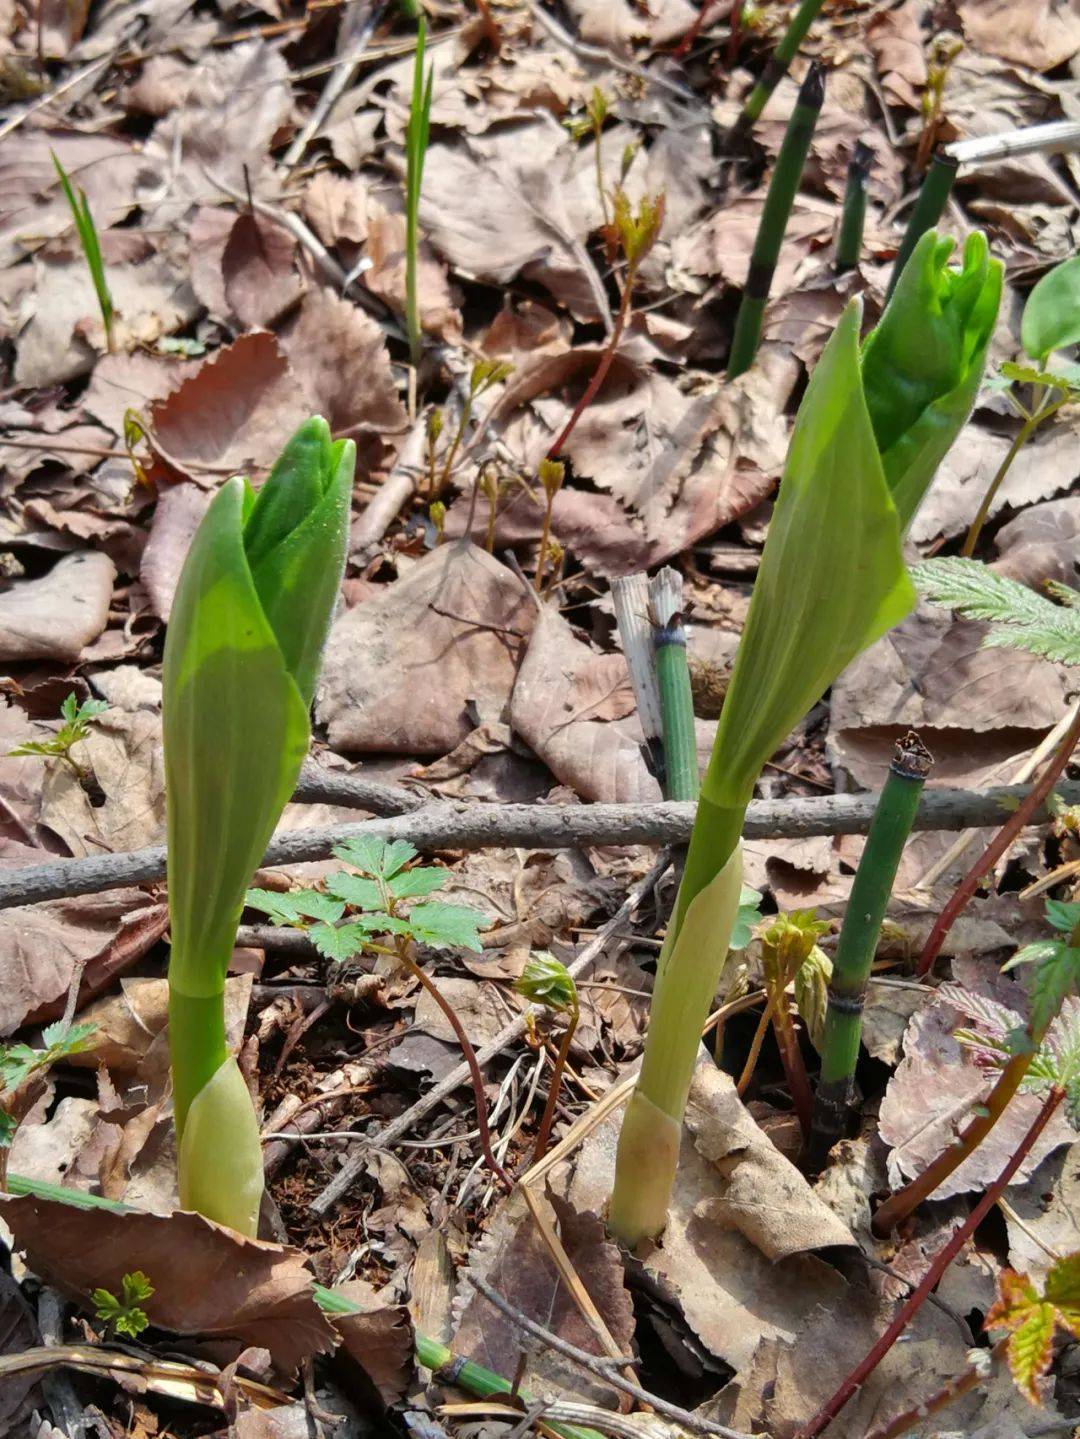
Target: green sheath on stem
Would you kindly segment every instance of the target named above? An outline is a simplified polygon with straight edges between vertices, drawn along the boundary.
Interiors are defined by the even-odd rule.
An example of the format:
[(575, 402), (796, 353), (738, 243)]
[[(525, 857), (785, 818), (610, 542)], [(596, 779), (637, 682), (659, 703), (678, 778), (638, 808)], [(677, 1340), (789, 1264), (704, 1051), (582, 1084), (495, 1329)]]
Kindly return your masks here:
[(849, 164), (841, 220), (836, 247), (835, 268), (838, 273), (856, 267), (860, 259), (867, 206), (867, 183), (873, 159), (873, 151), (862, 140), (856, 141), (852, 158)]
[(733, 379), (750, 368), (757, 350), (765, 308), (787, 225), (799, 186), (808, 151), (824, 98), (824, 71), (815, 63), (809, 69), (790, 118), (770, 182), (756, 237), (736, 324), (728, 365), (728, 378)]
[(787, 72), (790, 64), (825, 0), (802, 0), (784, 34), (747, 99), (739, 116), (728, 135), (728, 145), (741, 141), (760, 116), (779, 82)]
[(924, 234), (935, 226), (945, 210), (958, 170), (958, 162), (943, 151), (938, 151), (934, 156), (925, 176), (896, 256), (886, 297), (891, 296), (918, 242)]
[(930, 234), (918, 246), (901, 286), (865, 345), (859, 346), (860, 306), (850, 303), (815, 368), (799, 409), (759, 571), (698, 806), (679, 892), (659, 963), (642, 1068), (622, 1126), (609, 1217), (612, 1231), (628, 1245), (657, 1235), (663, 1226), (679, 1153), (682, 1119), (703, 1027), (726, 960), (740, 893), (740, 837), (745, 811), (764, 763), (848, 664), (910, 611), (915, 597), (903, 560), (900, 540), (939, 463), (966, 420), (979, 385), (999, 303), (1002, 275), (981, 234), (969, 237), (960, 272), (946, 267), (952, 243)]
[(683, 577), (676, 571), (666, 566), (652, 581), (649, 588), (652, 629), (653, 658), (660, 701), (664, 758), (664, 796), (670, 801), (692, 801), (697, 799), (700, 786), (692, 692), (686, 649), (686, 631), (682, 614)]
[(882, 923), (900, 861), (933, 760), (914, 732), (900, 740), (878, 802), (850, 893), (830, 981), (820, 1077), (814, 1107), (809, 1150), (811, 1165), (819, 1167), (844, 1131), (859, 1050), (865, 993)]
[(192, 542), (169, 616), (163, 671), (171, 956), (169, 970), (169, 1028), (181, 1202), (244, 1232), (254, 1232), (262, 1185), (262, 1165), (257, 1123), (244, 1080), (225, 1043), (224, 980), (247, 887), (298, 778), (309, 740), (308, 712), (344, 565), (355, 451), (353, 441), (332, 442), (326, 421), (312, 418), (295, 433), (257, 496), (242, 478), (229, 479), (216, 494)]

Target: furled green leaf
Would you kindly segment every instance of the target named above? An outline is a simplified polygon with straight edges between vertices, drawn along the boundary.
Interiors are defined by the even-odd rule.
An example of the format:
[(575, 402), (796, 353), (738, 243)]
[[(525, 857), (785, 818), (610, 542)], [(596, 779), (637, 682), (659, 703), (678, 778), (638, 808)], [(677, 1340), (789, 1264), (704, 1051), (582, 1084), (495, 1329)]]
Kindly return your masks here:
[(1080, 254), (1058, 264), (1041, 278), (1029, 294), (1022, 317), (1021, 338), (1025, 352), (1042, 364), (1050, 353), (1080, 341)]
[(517, 992), (534, 1003), (542, 1004), (557, 1010), (574, 1009), (577, 1003), (577, 993), (573, 978), (565, 966), (548, 952), (538, 952), (530, 955), (514, 987)]
[(436, 901), (414, 906), (408, 916), (408, 926), (418, 941), (436, 948), (464, 948), (477, 952), (482, 950), (478, 927), (486, 923), (486, 916), (471, 907)]
[(980, 386), (1001, 299), (1003, 266), (989, 256), (986, 239), (980, 231), (968, 235), (959, 271), (948, 265), (955, 241), (931, 230), (922, 236), (905, 267), (882, 319), (865, 343), (862, 360), (864, 394), (885, 477), (904, 530), (910, 523), (940, 462), (969, 417)]

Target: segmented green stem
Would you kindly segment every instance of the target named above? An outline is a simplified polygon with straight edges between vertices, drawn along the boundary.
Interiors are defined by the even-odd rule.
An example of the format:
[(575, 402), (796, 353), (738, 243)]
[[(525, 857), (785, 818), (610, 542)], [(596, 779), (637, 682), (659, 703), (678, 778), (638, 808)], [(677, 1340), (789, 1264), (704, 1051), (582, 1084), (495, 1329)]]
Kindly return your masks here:
[(934, 156), (927, 171), (909, 219), (908, 225), (896, 256), (886, 297), (890, 298), (899, 278), (919, 239), (936, 224), (945, 210), (958, 170), (958, 161), (940, 149)]
[(766, 305), (782, 243), (824, 97), (824, 71), (816, 63), (810, 66), (788, 124), (769, 186), (756, 237), (736, 324), (728, 366), (728, 378), (732, 379), (749, 369), (757, 350)]
[(882, 923), (903, 850), (909, 836), (932, 759), (916, 734), (910, 732), (899, 741), (879, 799), (851, 890), (833, 967), (823, 1041), (821, 1071), (814, 1107), (809, 1152), (811, 1166), (819, 1167), (844, 1131), (859, 1050), (866, 989)]
[(856, 142), (848, 168), (845, 193), (836, 249), (835, 268), (838, 273), (855, 267), (860, 259), (867, 206), (867, 183), (873, 159), (873, 151), (861, 140)]
[(760, 116), (779, 82), (787, 72), (791, 62), (806, 36), (811, 25), (822, 7), (824, 0), (802, 0), (784, 34), (747, 99), (739, 116), (728, 134), (728, 145), (740, 143)]

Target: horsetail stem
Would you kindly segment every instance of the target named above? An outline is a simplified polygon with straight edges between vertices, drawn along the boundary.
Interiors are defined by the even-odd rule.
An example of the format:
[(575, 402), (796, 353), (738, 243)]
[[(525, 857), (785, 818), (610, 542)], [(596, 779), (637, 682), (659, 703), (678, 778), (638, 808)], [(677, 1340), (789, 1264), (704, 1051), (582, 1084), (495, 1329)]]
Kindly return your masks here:
[(835, 268), (838, 273), (854, 268), (860, 260), (867, 204), (867, 184), (874, 157), (872, 149), (859, 139), (856, 144), (848, 167), (846, 187), (836, 249)]
[(728, 134), (729, 147), (743, 140), (763, 111), (779, 82), (787, 72), (790, 64), (822, 6), (824, 0), (802, 0), (773, 54), (767, 62), (761, 75), (744, 104), (742, 111)]

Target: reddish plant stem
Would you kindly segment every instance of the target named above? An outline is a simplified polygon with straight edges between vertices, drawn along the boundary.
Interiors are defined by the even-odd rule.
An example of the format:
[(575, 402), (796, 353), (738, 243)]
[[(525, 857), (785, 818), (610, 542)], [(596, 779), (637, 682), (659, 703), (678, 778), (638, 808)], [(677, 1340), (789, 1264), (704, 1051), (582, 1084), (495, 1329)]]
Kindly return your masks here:
[(556, 1056), (547, 1099), (537, 1135), (530, 1167), (536, 1165), (546, 1152), (554, 1119), (559, 1091), (571, 1044), (580, 1016), (580, 1007), (575, 1003)]
[(610, 368), (630, 312), (636, 267), (631, 264), (627, 268), (620, 306), (607, 346), (592, 377), (562, 431), (547, 451), (546, 459), (557, 460), (581, 416), (597, 394)]
[(1029, 1069), (1042, 1038), (1031, 1038), (1031, 1049), (1027, 1052), (1015, 1055), (1006, 1064), (981, 1110), (961, 1132), (956, 1141), (951, 1145), (917, 1177), (882, 1203), (875, 1213), (872, 1226), (874, 1233), (884, 1239), (920, 1203), (934, 1192), (978, 1146), (996, 1124), (1018, 1090)]
[(1004, 1336), (990, 1351), (983, 1366), (972, 1365), (953, 1378), (925, 1401), (905, 1411), (881, 1429), (873, 1431), (868, 1439), (898, 1439), (956, 1400), (974, 1389), (988, 1377), (991, 1365), (1004, 1355), (1008, 1342), (1008, 1336)]
[[(706, 20), (718, 0), (702, 0), (701, 7), (696, 18), (688, 28), (676, 48), (671, 52), (673, 57), (679, 59), (685, 56), (700, 34)], [(742, 0), (734, 0), (732, 7), (733, 16), (741, 8)]]
[(809, 1423), (799, 1430), (796, 1439), (816, 1439), (838, 1414), (893, 1346), (937, 1284), (948, 1267), (996, 1203), (1031, 1150), (1064, 1098), (1064, 1090), (1055, 1086), (1050, 1091), (1042, 1107), (1012, 1156), (965, 1221), (934, 1259), (919, 1285), (901, 1307), (892, 1323)]
[(929, 973), (953, 924), (969, 903), (983, 877), (1009, 849), (1023, 829), (1041, 807), (1053, 786), (1063, 773), (1080, 738), (1080, 707), (1077, 713), (1043, 772), (1025, 798), (1000, 828), (983, 853), (967, 873), (942, 911), (931, 931), (919, 960), (917, 975), (923, 977)]
[(785, 996), (781, 996), (778, 1004), (774, 1006), (772, 1020), (779, 1050), (794, 1108), (800, 1124), (804, 1142), (809, 1142), (813, 1107), (813, 1100), (794, 1025)]
[(487, 1166), (509, 1193), (513, 1188), (513, 1182), (493, 1152), (486, 1099), (482, 1076), (474, 1049), (453, 1007), (444, 997), (434, 982), (409, 955), (399, 949), (398, 954), (406, 966), (436, 1003), (450, 1024), (456, 1036), (469, 1069), (474, 1094), (479, 1140), (483, 1157)]

